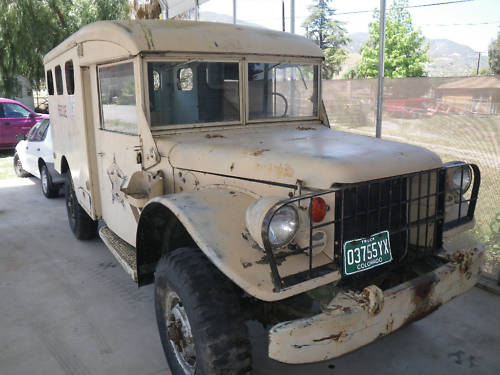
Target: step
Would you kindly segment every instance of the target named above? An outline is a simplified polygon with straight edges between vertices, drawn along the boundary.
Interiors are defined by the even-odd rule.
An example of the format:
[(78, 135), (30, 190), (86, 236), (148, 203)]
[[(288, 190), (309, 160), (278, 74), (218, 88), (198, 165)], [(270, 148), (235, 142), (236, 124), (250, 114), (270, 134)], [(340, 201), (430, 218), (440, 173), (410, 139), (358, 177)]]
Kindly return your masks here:
[(118, 236), (107, 226), (104, 226), (99, 229), (99, 235), (105, 244), (120, 264), (125, 270), (132, 278), (134, 282), (137, 282), (137, 263), (136, 248), (132, 246), (123, 240)]

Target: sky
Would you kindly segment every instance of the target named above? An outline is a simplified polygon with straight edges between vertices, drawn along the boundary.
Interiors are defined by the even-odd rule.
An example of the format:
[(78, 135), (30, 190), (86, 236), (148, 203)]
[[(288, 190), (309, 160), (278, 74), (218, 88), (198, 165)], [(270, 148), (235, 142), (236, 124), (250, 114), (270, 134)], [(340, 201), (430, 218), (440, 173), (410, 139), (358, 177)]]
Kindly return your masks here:
[[(500, 29), (500, 0), (472, 0), (468, 2), (408, 9), (411, 14), (414, 27), (420, 28), (424, 36), (431, 39), (448, 39), (458, 43), (466, 45), (479, 52), (487, 52), (490, 42), (495, 39)], [(237, 19), (274, 29), (281, 30), (282, 0), (237, 0)], [(379, 7), (381, 0), (332, 0), (329, 5), (339, 13), (366, 10), (371, 11), (367, 13), (337, 15), (333, 18), (346, 22), (345, 26), (349, 33), (360, 32), (368, 32), (368, 25), (371, 21), (373, 16), (372, 10)], [(212, 12), (232, 16), (232, 6), (233, 0), (209, 0), (200, 6), (200, 14), (203, 18), (203, 12)], [(295, 0), (296, 28), (296, 33), (303, 34), (304, 30), (301, 25), (309, 13), (307, 8), (314, 0)], [(452, 1), (454, 0), (409, 0), (409, 6)], [(290, 0), (285, 0), (286, 31), (290, 31)], [(391, 5), (393, 0), (386, 0), (388, 9)]]

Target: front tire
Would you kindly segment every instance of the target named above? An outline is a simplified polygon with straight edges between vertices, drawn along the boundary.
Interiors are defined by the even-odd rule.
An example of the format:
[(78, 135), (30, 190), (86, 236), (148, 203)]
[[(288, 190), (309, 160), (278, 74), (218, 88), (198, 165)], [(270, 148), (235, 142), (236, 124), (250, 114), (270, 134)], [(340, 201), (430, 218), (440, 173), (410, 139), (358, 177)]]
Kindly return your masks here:
[(46, 165), (42, 164), (40, 168), (40, 175), (42, 191), (45, 196), (46, 197), (50, 199), (58, 196), (59, 188), (59, 186), (58, 186), (53, 183), (52, 178), (50, 174)]
[(186, 247), (178, 249), (162, 257), (157, 265), (155, 275), (155, 309), (161, 341), (172, 375), (220, 375), (225, 374), (238, 375), (251, 374), (251, 348), (245, 323), (240, 309), (239, 298), (236, 288), (207, 258), (199, 249)]
[(68, 170), (66, 174), (65, 187), (65, 199), (67, 211), (69, 225), (75, 237), (80, 240), (88, 240), (93, 238), (96, 236), (97, 228), (97, 221), (92, 220), (92, 219), (79, 204), (74, 189), (71, 174)]
[(23, 169), (21, 161), (18, 154), (17, 155), (17, 151), (14, 155), (13, 161), (13, 165), (16, 176), (17, 176), (22, 178), (27, 177), (31, 175), (26, 171)]

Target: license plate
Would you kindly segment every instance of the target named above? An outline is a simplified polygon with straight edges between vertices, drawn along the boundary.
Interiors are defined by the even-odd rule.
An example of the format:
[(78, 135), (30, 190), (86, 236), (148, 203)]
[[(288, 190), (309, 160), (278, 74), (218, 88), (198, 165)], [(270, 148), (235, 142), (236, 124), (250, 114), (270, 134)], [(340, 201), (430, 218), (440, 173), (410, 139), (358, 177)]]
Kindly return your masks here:
[(392, 261), (392, 257), (390, 243), (389, 232), (385, 230), (367, 237), (344, 242), (343, 253), (344, 275), (349, 275), (365, 271)]

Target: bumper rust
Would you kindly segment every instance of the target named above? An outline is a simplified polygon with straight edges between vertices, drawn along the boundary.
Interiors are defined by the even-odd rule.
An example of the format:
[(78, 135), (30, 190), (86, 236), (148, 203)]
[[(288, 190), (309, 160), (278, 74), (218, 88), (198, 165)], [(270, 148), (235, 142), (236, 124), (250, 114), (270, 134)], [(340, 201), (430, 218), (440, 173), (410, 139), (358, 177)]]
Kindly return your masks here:
[(443, 254), (450, 261), (433, 271), (384, 291), (373, 285), (366, 288), (360, 293), (349, 291), (339, 293), (329, 304), (324, 312), (309, 318), (283, 322), (273, 326), (269, 332), (269, 357), (284, 363), (305, 363), (325, 360), (337, 357), (367, 344), (405, 325), (423, 318), (437, 309), (443, 304), (473, 287), (477, 281), (483, 253), (482, 249), (475, 248), (470, 250), (461, 250)]

